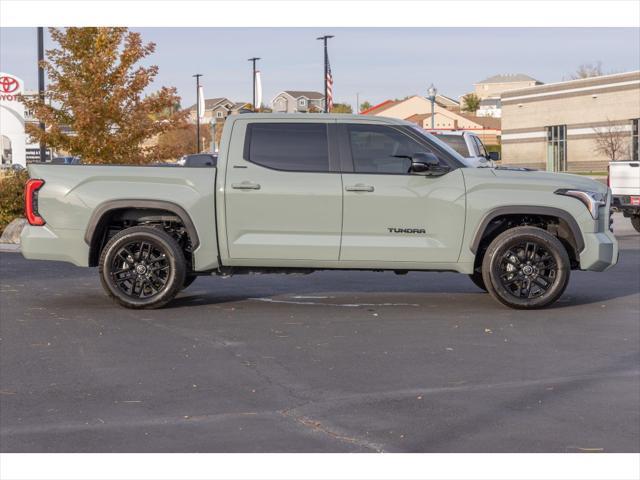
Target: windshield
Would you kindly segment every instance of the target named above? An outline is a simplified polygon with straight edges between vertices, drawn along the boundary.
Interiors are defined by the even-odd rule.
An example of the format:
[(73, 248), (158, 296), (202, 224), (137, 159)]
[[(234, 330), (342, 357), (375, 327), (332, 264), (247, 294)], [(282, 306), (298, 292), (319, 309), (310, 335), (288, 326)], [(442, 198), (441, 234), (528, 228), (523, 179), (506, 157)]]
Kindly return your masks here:
[(436, 143), (439, 147), (446, 151), (460, 162), (469, 167), (473, 167), (475, 165), (470, 160), (466, 158), (445, 142), (439, 139), (438, 136), (429, 133), (415, 124), (413, 124), (408, 127), (420, 135), (427, 138), (431, 142)]
[(469, 153), (467, 145), (465, 140), (463, 136), (459, 135), (437, 134), (439, 135), (434, 135), (435, 137), (448, 145), (465, 158), (469, 157)]

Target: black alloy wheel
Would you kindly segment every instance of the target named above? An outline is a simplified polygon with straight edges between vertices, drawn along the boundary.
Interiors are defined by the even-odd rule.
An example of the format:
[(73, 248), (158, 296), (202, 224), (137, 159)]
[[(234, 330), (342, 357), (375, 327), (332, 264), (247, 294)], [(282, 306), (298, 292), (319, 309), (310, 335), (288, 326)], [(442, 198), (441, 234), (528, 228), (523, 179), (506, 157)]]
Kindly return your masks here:
[(182, 289), (185, 279), (185, 258), (177, 242), (168, 234), (159, 228), (147, 227), (132, 227), (119, 232), (107, 243), (102, 252), (100, 262), (100, 273), (103, 286), (108, 294), (120, 304), (129, 308), (158, 308), (165, 305)]
[(570, 274), (570, 261), (564, 245), (554, 236), (542, 229), (535, 227), (516, 227), (500, 234), (490, 245), (483, 260), (483, 278), (490, 294), (504, 304), (513, 308), (527, 309), (540, 308), (555, 302), (565, 290)]

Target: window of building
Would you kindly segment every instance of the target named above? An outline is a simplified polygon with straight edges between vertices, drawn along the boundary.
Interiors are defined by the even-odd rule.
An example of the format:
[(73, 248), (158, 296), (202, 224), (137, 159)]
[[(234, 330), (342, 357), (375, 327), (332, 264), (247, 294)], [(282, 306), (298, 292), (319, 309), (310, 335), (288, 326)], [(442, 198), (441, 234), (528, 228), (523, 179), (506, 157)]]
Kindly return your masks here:
[(372, 125), (350, 125), (348, 128), (352, 157), (354, 164), (354, 172), (362, 173), (408, 174), (412, 159), (408, 158), (416, 153), (428, 151), (426, 147), (404, 134), (391, 127)]
[(566, 125), (548, 126), (547, 129), (547, 171), (562, 172), (567, 170), (567, 157), (566, 134)]
[(318, 123), (250, 123), (247, 128), (244, 158), (249, 161), (269, 168), (288, 171), (328, 172), (329, 168), (327, 133), (326, 124)]
[(299, 105), (301, 106), (305, 106), (306, 104), (306, 100), (304, 99), (299, 99)]
[(217, 118), (223, 118), (223, 112), (221, 111), (217, 111), (216, 114)]
[(633, 119), (632, 122), (632, 146), (631, 151), (632, 155), (631, 159), (636, 161), (640, 160), (640, 156), (639, 133), (639, 128), (640, 119)]

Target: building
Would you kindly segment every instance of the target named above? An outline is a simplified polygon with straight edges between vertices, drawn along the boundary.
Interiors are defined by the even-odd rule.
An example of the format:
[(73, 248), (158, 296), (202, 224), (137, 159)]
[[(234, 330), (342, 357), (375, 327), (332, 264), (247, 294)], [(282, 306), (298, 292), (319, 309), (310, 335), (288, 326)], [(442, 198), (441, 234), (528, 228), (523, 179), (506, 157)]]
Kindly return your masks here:
[[(207, 123), (211, 123), (212, 121), (223, 122), (230, 115), (250, 111), (246, 102), (234, 102), (225, 97), (205, 99), (205, 110), (200, 122)], [(196, 123), (197, 105), (195, 104), (188, 108), (190, 115), (190, 120), (192, 123)]]
[(398, 118), (412, 122), (427, 130), (432, 129), (432, 117), (434, 130), (467, 130), (474, 131), (483, 141), (487, 145), (498, 145), (500, 141), (500, 118), (480, 117), (462, 112), (450, 105), (444, 106), (437, 100), (434, 105), (434, 115), (431, 114), (431, 101), (424, 97), (416, 95), (400, 100), (388, 100), (361, 112), (362, 114)]
[(324, 109), (324, 96), (322, 93), (313, 91), (283, 91), (274, 97), (272, 104), (272, 108), (273, 112), (286, 113), (313, 112), (322, 112)]
[(514, 164), (552, 171), (604, 171), (610, 158), (597, 149), (596, 139), (605, 135), (622, 135), (627, 146), (626, 157), (638, 160), (638, 120), (640, 116), (640, 71), (631, 72), (553, 83), (502, 93), (502, 158), (505, 163)]
[(525, 74), (501, 74), (492, 76), (474, 84), (474, 92), (481, 100), (489, 98), (499, 98), (503, 93), (508, 91), (542, 85), (541, 82)]

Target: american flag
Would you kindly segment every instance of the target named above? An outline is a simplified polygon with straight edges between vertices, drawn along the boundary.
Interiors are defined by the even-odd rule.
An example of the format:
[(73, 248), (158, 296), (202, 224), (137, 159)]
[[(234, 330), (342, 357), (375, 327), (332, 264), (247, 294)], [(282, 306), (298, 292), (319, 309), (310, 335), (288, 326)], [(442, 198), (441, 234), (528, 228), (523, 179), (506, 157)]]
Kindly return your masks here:
[(327, 69), (326, 82), (327, 100), (326, 98), (327, 104), (327, 113), (331, 112), (333, 105), (333, 94), (332, 90), (333, 84), (333, 80), (330, 63), (329, 63), (328, 54), (326, 59)]

